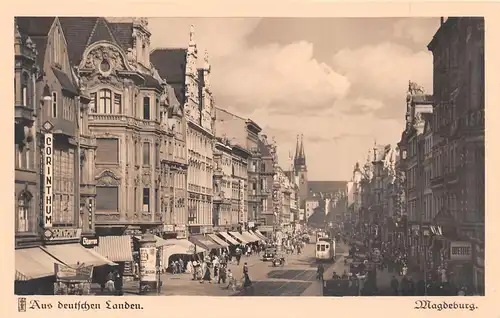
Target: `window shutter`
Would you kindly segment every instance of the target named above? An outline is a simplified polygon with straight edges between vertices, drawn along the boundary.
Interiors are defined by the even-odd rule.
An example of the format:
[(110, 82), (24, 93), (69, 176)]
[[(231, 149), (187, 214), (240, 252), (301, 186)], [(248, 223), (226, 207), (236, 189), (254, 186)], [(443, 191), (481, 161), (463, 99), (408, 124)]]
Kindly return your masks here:
[(119, 150), (118, 139), (114, 138), (98, 138), (97, 141), (97, 148), (96, 163), (118, 163), (119, 156), (118, 152)]

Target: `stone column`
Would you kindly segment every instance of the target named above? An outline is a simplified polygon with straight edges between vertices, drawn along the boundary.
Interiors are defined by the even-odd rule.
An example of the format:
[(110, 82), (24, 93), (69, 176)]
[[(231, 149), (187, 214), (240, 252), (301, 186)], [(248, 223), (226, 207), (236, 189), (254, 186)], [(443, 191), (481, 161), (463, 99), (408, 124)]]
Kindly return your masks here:
[(139, 286), (141, 294), (151, 292), (155, 292), (159, 293), (161, 285), (159, 266), (159, 262), (155, 239), (153, 235), (149, 234), (144, 234), (139, 242), (140, 248), (140, 262), (139, 266), (140, 270), (140, 281)]

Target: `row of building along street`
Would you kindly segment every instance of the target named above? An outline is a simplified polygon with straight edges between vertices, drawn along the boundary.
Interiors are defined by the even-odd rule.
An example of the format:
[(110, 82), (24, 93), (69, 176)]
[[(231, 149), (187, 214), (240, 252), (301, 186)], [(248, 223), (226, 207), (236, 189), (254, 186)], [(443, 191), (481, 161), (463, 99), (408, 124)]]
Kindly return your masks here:
[[(485, 159), (484, 127), (484, 18), (449, 18), (441, 21), (441, 26), (429, 43), (428, 49), (433, 55), (433, 94), (428, 94), (416, 83), (409, 82), (406, 100), (406, 124), (401, 133), (401, 139), (397, 145), (375, 145), (370, 151), (365, 164), (355, 163), (352, 180), (348, 185), (348, 210), (345, 216), (344, 229), (362, 246), (381, 249), (392, 263), (396, 263), (405, 269), (405, 275), (425, 283), (426, 289), (436, 285), (440, 288), (462, 289), (465, 294), (484, 294)], [(395, 272), (390, 275), (400, 276)]]
[(208, 53), (197, 51), (194, 26), (185, 32), (190, 44), (185, 48), (151, 48), (147, 18), (137, 18), (130, 22), (112, 22), (100, 17), (20, 17), (15, 19), (14, 47), (15, 51), (15, 195), (16, 199), (15, 236), (15, 285), (17, 294), (82, 293), (82, 287), (73, 287), (57, 270), (81, 277), (87, 275), (91, 282), (105, 282), (111, 271), (125, 282), (140, 278), (141, 288), (158, 289), (160, 270), (171, 268), (172, 255), (196, 255), (224, 250), (234, 253), (236, 246), (248, 244), (258, 245), (270, 239), (280, 241), (297, 230), (306, 218), (304, 210), (307, 198), (344, 188), (346, 183), (334, 189), (328, 186), (335, 183), (308, 182), (303, 138), (298, 135), (296, 153), (289, 167), (279, 167), (277, 156), (277, 145), (253, 120), (233, 114), (217, 106), (211, 88), (211, 67)]

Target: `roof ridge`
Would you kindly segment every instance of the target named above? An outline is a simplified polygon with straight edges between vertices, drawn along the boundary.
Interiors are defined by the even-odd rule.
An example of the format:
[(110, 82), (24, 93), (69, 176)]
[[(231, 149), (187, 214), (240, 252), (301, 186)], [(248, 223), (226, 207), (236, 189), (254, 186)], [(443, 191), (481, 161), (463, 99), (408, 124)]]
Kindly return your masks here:
[(159, 51), (172, 50), (187, 50), (187, 47), (158, 47), (154, 48), (154, 49), (150, 51), (150, 55), (151, 54), (155, 51)]

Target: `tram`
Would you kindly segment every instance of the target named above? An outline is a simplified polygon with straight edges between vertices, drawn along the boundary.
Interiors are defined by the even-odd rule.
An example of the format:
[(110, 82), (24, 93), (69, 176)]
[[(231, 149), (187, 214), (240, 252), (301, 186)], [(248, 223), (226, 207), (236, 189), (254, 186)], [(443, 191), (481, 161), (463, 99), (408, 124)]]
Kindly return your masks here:
[(328, 261), (326, 262), (331, 262), (335, 261), (336, 255), (336, 249), (335, 240), (327, 237), (320, 237), (316, 243), (315, 256), (317, 262)]

